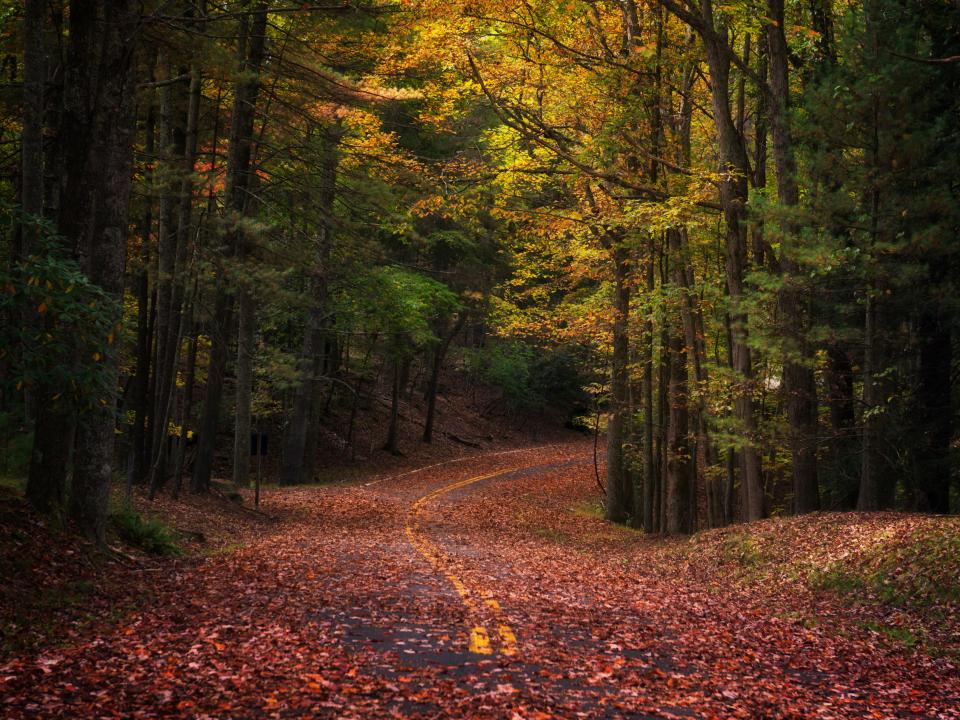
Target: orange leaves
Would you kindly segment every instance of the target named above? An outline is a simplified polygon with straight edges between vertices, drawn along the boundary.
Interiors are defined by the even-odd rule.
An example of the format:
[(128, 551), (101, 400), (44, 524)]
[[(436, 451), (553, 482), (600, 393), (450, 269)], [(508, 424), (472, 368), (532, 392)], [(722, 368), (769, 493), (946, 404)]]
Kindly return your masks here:
[[(486, 720), (547, 720), (578, 717), (851, 718), (915, 716), (950, 717), (960, 695), (960, 682), (949, 659), (887, 648), (856, 627), (859, 617), (846, 604), (821, 602), (809, 608), (831, 614), (845, 633), (807, 628), (791, 614), (808, 601), (783, 573), (752, 586), (741, 586), (733, 530), (713, 531), (684, 541), (651, 538), (598, 518), (590, 442), (551, 437), (552, 445), (439, 460), (420, 471), (391, 470), (380, 482), (278, 490), (243, 549), (195, 560), (153, 561), (145, 567), (105, 566), (111, 588), (130, 586), (151, 600), (137, 603), (132, 617), (71, 631), (66, 643), (47, 654), (22, 653), (0, 662), (4, 717), (172, 716), (177, 717), (459, 717)], [(465, 610), (454, 588), (437, 583), (431, 568), (403, 541), (403, 525), (412, 501), (438, 488), (515, 466), (523, 469), (436, 495), (423, 527), (470, 587), (497, 587), (498, 607), (520, 634), (522, 654), (490, 660), (466, 654)], [(866, 547), (893, 526), (906, 554), (914, 542), (929, 544), (956, 520), (888, 514), (868, 522), (853, 516), (847, 527), (828, 513), (788, 521), (771, 520), (749, 526), (759, 550), (782, 548), (770, 564), (788, 565), (802, 555), (858, 543)], [(0, 514), (1, 540), (15, 542), (34, 568), (38, 548), (23, 543), (31, 535), (60, 558), (71, 557), (38, 526), (7, 527), (27, 513)], [(223, 523), (234, 541), (247, 514), (203, 497), (198, 514), (181, 519), (185, 527)], [(112, 598), (97, 609), (105, 618), (125, 604)], [(698, 553), (705, 561), (684, 567), (682, 553)], [(934, 557), (943, 565), (949, 551), (934, 544)], [(880, 569), (866, 552), (856, 566)], [(185, 514), (183, 505), (167, 505), (168, 515)], [(914, 556), (905, 554), (895, 565), (908, 566)]]

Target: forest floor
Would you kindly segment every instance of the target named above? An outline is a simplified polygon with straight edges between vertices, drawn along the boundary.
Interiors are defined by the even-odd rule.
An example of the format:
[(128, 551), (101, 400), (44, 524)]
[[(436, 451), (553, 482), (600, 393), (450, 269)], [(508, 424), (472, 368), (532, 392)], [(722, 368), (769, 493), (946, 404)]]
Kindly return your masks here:
[[(687, 539), (652, 539), (600, 519), (590, 444), (583, 441), (470, 455), (395, 474), (378, 474), (348, 483), (273, 491), (259, 514), (216, 496), (187, 511), (187, 501), (172, 501), (160, 511), (190, 539), (191, 511), (221, 518), (185, 557), (153, 559), (131, 553), (98, 565), (81, 550), (63, 562), (94, 566), (90, 582), (100, 589), (83, 622), (68, 613), (56, 631), (9, 649), (0, 663), (0, 713), (5, 717), (420, 717), (559, 718), (960, 717), (956, 586), (960, 538), (958, 520), (892, 513), (872, 516), (825, 514), (710, 531)], [(26, 553), (49, 528), (20, 528), (19, 549)]]

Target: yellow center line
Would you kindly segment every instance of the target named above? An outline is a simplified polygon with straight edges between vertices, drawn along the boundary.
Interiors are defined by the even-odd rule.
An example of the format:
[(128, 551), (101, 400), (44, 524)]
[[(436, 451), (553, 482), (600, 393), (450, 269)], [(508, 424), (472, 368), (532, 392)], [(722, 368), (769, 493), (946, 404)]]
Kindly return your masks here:
[[(446, 557), (442, 550), (426, 539), (420, 532), (420, 515), (426, 505), (431, 501), (444, 494), (480, 481), (514, 472), (521, 468), (511, 468), (456, 482), (434, 490), (418, 499), (412, 506), (408, 514), (405, 531), (409, 542), (431, 565), (436, 571), (441, 572), (455, 589), (471, 616), (476, 616), (478, 607), (469, 588), (454, 574), (444, 568)], [(499, 604), (490, 592), (481, 589), (478, 593), (483, 599), (483, 605), (490, 611), (497, 626), (500, 652), (505, 655), (516, 655), (516, 636), (506, 620)], [(482, 623), (469, 626), (469, 651), (479, 654), (493, 654), (488, 631)]]

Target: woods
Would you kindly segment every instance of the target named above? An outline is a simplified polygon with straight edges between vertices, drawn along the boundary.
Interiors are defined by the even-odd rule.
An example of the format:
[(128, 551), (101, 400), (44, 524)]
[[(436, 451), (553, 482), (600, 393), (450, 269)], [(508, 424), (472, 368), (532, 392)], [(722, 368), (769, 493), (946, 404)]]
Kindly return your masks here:
[[(560, 302), (529, 302), (552, 278), (535, 276), (510, 288), (511, 328), (539, 319), (539, 336), (585, 336), (584, 316), (609, 322), (609, 334), (596, 337), (595, 358), (609, 357), (608, 518), (646, 518), (648, 531), (686, 531), (785, 513), (895, 507), (947, 513), (956, 508), (956, 468), (949, 463), (956, 391), (946, 367), (956, 367), (951, 336), (938, 334), (938, 412), (922, 412), (927, 332), (947, 333), (956, 318), (951, 267), (957, 224), (956, 185), (947, 169), (960, 157), (952, 135), (956, 106), (952, 99), (931, 113), (919, 109), (957, 80), (954, 45), (933, 39), (957, 24), (957, 10), (947, 4), (866, 3), (852, 8), (822, 3), (746, 3), (715, 8), (711, 2), (662, 2), (642, 8), (626, 3), (585, 3), (578, 21), (551, 4), (469, 10), (477, 33), (491, 38), (471, 48), (470, 68), (518, 152), (497, 162), (528, 205), (511, 212), (524, 229), (510, 235), (523, 264), (546, 270), (563, 263), (571, 286)], [(935, 456), (942, 459), (933, 503), (925, 469)], [(937, 255), (937, 275), (922, 267), (928, 251)], [(530, 219), (530, 204), (552, 220)], [(907, 431), (940, 447), (908, 441)], [(909, 177), (918, 170), (925, 179), (922, 190)], [(644, 497), (643, 508), (630, 506), (632, 496)], [(938, 320), (923, 319), (935, 307)]]
[(282, 432), (281, 483), (312, 480), (321, 428), (334, 396), (355, 404), (371, 371), (389, 378), (393, 418), (382, 443), (397, 453), (398, 406), (416, 361), (430, 410), (422, 441), (433, 437), (439, 375), (468, 323), (483, 323), (483, 353), (513, 344), (554, 355), (576, 348), (574, 394), (589, 390), (606, 418), (606, 517), (654, 532), (683, 533), (785, 513), (891, 507), (941, 513), (956, 512), (956, 300), (959, 11), (948, 2), (743, 2), (722, 6), (685, 0), (551, 3), (348, 2), (298, 9), (271, 2), (140, 4), (32, 1), (5, 9), (5, 143), (14, 169), (5, 175), (3, 409), (32, 439), (26, 495), (43, 512), (66, 512), (102, 543), (109, 487), (115, 474), (151, 488), (207, 490), (216, 472), (243, 488), (249, 484), (248, 438), (256, 421)]
[(960, 352), (960, 3), (952, 0), (355, 0), (0, 0), (0, 618), (0, 704), (4, 717), (455, 717), (536, 720), (575, 717), (953, 717), (960, 704), (960, 476), (958, 420)]

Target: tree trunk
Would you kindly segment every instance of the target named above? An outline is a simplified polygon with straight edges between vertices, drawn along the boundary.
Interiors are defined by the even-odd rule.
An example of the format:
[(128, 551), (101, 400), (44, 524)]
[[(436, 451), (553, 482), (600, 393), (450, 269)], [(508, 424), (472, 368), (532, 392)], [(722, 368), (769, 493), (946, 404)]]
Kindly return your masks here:
[[(669, 341), (666, 349), (670, 354), (670, 367), (668, 393), (669, 400), (666, 475), (666, 519), (665, 532), (672, 535), (690, 531), (690, 497), (692, 488), (691, 475), (692, 466), (689, 438), (687, 349), (684, 340), (684, 329), (676, 316), (669, 331)], [(671, 228), (666, 232), (672, 259), (672, 281), (677, 288), (685, 289), (686, 281), (679, 229)]]
[[(398, 355), (395, 355), (392, 363), (393, 365), (391, 377), (391, 405), (387, 439), (383, 448), (393, 454), (397, 454), (398, 450), (399, 420), (399, 405), (401, 389), (402, 363)], [(397, 342), (396, 337), (394, 342)]]
[[(644, 326), (643, 349), (643, 373), (644, 436), (643, 443), (644, 482), (643, 517), (644, 530), (648, 533), (655, 533), (654, 512), (655, 472), (654, 451), (654, 416), (653, 385), (654, 367), (653, 363), (654, 349), (654, 329), (652, 316), (648, 313)], [(648, 256), (646, 284), (648, 294), (652, 297), (655, 289), (654, 260), (654, 244), (651, 237), (648, 243)]]
[[(256, 8), (244, 15), (238, 40), (238, 53), (241, 71), (235, 84), (233, 113), (230, 134), (225, 194), (229, 218), (224, 240), (225, 252), (235, 255), (247, 206), (250, 183), (254, 123), (260, 86), (260, 70), (264, 58), (267, 11), (267, 2), (258, 2)], [(217, 286), (211, 358), (207, 382), (207, 391), (191, 484), (193, 492), (203, 492), (209, 487), (213, 463), (225, 372), (229, 354), (229, 338), (232, 327), (232, 298), (221, 268)]]
[(880, 399), (875, 378), (877, 354), (876, 349), (876, 302), (870, 287), (866, 303), (864, 329), (863, 390), (862, 454), (859, 492), (857, 502), (857, 509), (861, 511), (872, 511), (881, 509), (882, 505), (880, 488), (879, 465), (877, 454), (877, 428)]
[(63, 172), (60, 127), (63, 104), (63, 86), (64, 60), (62, 53), (64, 42), (62, 23), (63, 15), (63, 0), (48, 0), (44, 4), (48, 9), (49, 15), (45, 24), (44, 39), (45, 61), (45, 81), (43, 91), (44, 114), (43, 125), (43, 205), (45, 218), (58, 218)]
[[(870, 274), (866, 289), (864, 320), (864, 345), (862, 371), (863, 379), (862, 448), (860, 484), (856, 508), (861, 511), (873, 511), (883, 508), (883, 494), (881, 488), (881, 464), (878, 451), (878, 427), (883, 410), (884, 400), (877, 376), (881, 369), (878, 363), (877, 302), (879, 294), (874, 267), (867, 267)], [(870, 192), (871, 251), (875, 251), (880, 237), (880, 189), (875, 183)], [(869, 160), (871, 168), (879, 168), (879, 99), (874, 93), (873, 108), (872, 139), (869, 150)], [(877, 43), (875, 24), (871, 23), (872, 43), (876, 49)], [(869, 263), (877, 263), (876, 258), (868, 258)]]
[[(656, 474), (655, 505), (655, 526), (657, 532), (666, 532), (666, 486), (669, 432), (669, 381), (673, 357), (669, 350), (669, 335), (665, 325), (661, 323), (659, 340), (660, 352), (658, 374), (656, 446), (655, 454)], [(660, 268), (659, 269), (661, 288), (667, 284), (666, 269), (668, 258), (665, 249), (667, 239), (663, 234), (658, 252)]]
[(748, 197), (747, 181), (749, 168), (742, 136), (738, 133), (731, 114), (729, 83), (730, 60), (726, 50), (727, 28), (715, 25), (711, 4), (705, 1), (702, 5), (702, 24), (699, 28), (703, 42), (710, 72), (710, 86), (714, 120), (718, 133), (720, 156), (720, 168), (724, 175), (720, 183), (720, 194), (726, 228), (726, 278), (732, 306), (731, 310), (734, 370), (738, 381), (735, 402), (735, 411), (744, 437), (740, 455), (742, 471), (741, 494), (743, 521), (762, 519), (764, 512), (764, 493), (762, 484), (760, 456), (756, 444), (757, 431), (753, 392), (753, 373), (750, 347), (747, 342), (747, 326), (745, 312), (740, 305), (743, 299), (746, 261), (746, 208)]
[(200, 493), (209, 490), (215, 451), (224, 379), (229, 352), (229, 342), (225, 334), (229, 333), (232, 325), (233, 311), (231, 297), (220, 285), (225, 281), (219, 278), (216, 293), (214, 313), (211, 323), (212, 327), (211, 347), (207, 369), (206, 392), (198, 433), (197, 451), (191, 476), (191, 492)]
[[(38, 218), (44, 213), (44, 164), (43, 145), (46, 67), (44, 35), (45, 13), (47, 4), (46, 0), (26, 0), (24, 12), (23, 126), (21, 136), (21, 203), (24, 214)], [(58, 402), (54, 398), (59, 389), (40, 387), (32, 391), (34, 397), (29, 401), (27, 415), (34, 427), (34, 439), (26, 489), (26, 497), (36, 509), (42, 512), (59, 511), (64, 505), (70, 448), (68, 439), (72, 438), (72, 414), (65, 401)], [(35, 226), (28, 222), (20, 228), (19, 246), (14, 249), (16, 257), (27, 259), (35, 249)], [(19, 322), (32, 326), (42, 322), (30, 308), (25, 308)]]
[(185, 149), (180, 116), (182, 101), (179, 82), (172, 82), (173, 72), (168, 58), (161, 51), (159, 63), (163, 69), (165, 80), (159, 91), (159, 152), (162, 164), (166, 166), (166, 178), (160, 190), (157, 239), (156, 308), (156, 338), (155, 342), (153, 411), (151, 415), (151, 450), (149, 482), (152, 493), (161, 483), (168, 447), (168, 426), (170, 398), (174, 377), (172, 337), (175, 333), (172, 309), (172, 292), (177, 250), (176, 245), (176, 169), (180, 166)]
[[(191, 306), (186, 333), (190, 339), (187, 354), (187, 359), (183, 397), (177, 421), (180, 431), (175, 464), (173, 496), (178, 497), (181, 490), (187, 447), (190, 439), (190, 433), (189, 429), (196, 373), (196, 363), (198, 347), (198, 341), (192, 318), (193, 310)], [(194, 304), (196, 297), (196, 293), (194, 293)]]
[(55, 512), (63, 508), (66, 495), (67, 479), (69, 475), (75, 427), (75, 414), (65, 401), (53, 400), (53, 392), (39, 393), (34, 424), (34, 436), (25, 494), (33, 507), (42, 512)]
[[(175, 156), (180, 157), (179, 182), (176, 177), (168, 189), (169, 197), (163, 204), (171, 206), (160, 218), (169, 213), (164, 265), (172, 272), (164, 286), (164, 305), (160, 302), (158, 288), (158, 310), (164, 310), (165, 319), (162, 327), (158, 320), (157, 343), (156, 417), (160, 421), (154, 433), (155, 453), (150, 475), (151, 496), (162, 485), (166, 477), (168, 424), (175, 400), (177, 370), (179, 363), (183, 333), (183, 307), (189, 271), (189, 243), (193, 198), (193, 176), (196, 160), (201, 85), (199, 71), (194, 67), (190, 72), (189, 92), (186, 99), (185, 121), (173, 129)], [(176, 200), (175, 228), (173, 215), (174, 200)]]
[(302, 482), (313, 482), (316, 475), (317, 457), (320, 446), (321, 434), (323, 427), (321, 422), (324, 404), (323, 398), (324, 382), (321, 376), (314, 385), (313, 395), (310, 407), (309, 421), (307, 427), (307, 431), (302, 470)]
[(254, 300), (247, 288), (239, 292), (238, 303), (238, 330), (236, 376), (237, 384), (233, 463), (233, 484), (240, 489), (249, 485), (250, 443), (252, 420), (251, 413), (255, 321), (255, 311)]
[[(916, 392), (920, 438), (917, 450), (917, 491), (914, 504), (917, 510), (923, 512), (950, 513), (951, 443), (953, 436), (952, 377), (952, 340), (949, 316), (938, 307), (930, 305), (921, 315), (918, 325), (920, 348), (918, 388)], [(940, 268), (931, 273), (935, 276), (940, 275), (938, 286), (942, 287), (948, 275), (946, 269)]]
[[(43, 135), (44, 89), (46, 74), (46, 63), (44, 41), (44, 23), (47, 0), (24, 0), (23, 101), (21, 139), (21, 167), (20, 200), (23, 212), (33, 218), (39, 218), (43, 213), (44, 188), (43, 157)], [(21, 258), (28, 257), (33, 248), (35, 231), (32, 223), (28, 222), (20, 231), (21, 246), (14, 255)]]
[[(138, 4), (128, 0), (112, 0), (108, 2), (73, 2), (70, 9), (69, 68), (66, 80), (64, 116), (66, 175), (65, 191), (60, 208), (60, 233), (76, 242), (82, 270), (117, 304), (110, 309), (119, 325), (125, 266), (128, 198), (130, 189), (134, 138), (136, 85), (133, 70), (133, 52), (138, 30)], [(73, 481), (71, 489), (71, 515), (85, 533), (99, 544), (104, 544), (109, 491), (112, 475), (116, 413), (117, 358), (112, 334), (101, 339), (104, 353), (103, 381), (106, 393), (82, 410), (77, 426)]]
[(826, 399), (829, 410), (831, 433), (829, 448), (832, 479), (830, 483), (830, 500), (828, 510), (849, 510), (856, 506), (858, 475), (855, 464), (859, 449), (856, 442), (855, 431), (856, 420), (855, 412), (853, 367), (849, 355), (833, 341), (826, 346), (827, 362), (825, 375)]
[(623, 448), (629, 431), (629, 334), (630, 290), (628, 283), (629, 270), (626, 250), (617, 244), (611, 248), (615, 281), (614, 313), (612, 329), (612, 346), (610, 384), (610, 408), (607, 432), (607, 446), (606, 481), (607, 495), (605, 513), (608, 520), (621, 523), (628, 519), (632, 510), (632, 481), (626, 465)]
[[(799, 227), (789, 219), (782, 226), (783, 234), (780, 267), (785, 276), (779, 295), (780, 321), (784, 328), (783, 333), (791, 342), (784, 363), (784, 386), (792, 463), (794, 498), (794, 513), (799, 514), (820, 510), (816, 455), (817, 445), (817, 415), (816, 388), (810, 348), (806, 337), (807, 317), (801, 292), (797, 285), (800, 280), (799, 267), (791, 256), (793, 243), (799, 238)], [(767, 27), (771, 101), (769, 111), (770, 115), (780, 204), (789, 212), (800, 203), (795, 157), (788, 116), (790, 104), (788, 50), (784, 30), (784, 0), (768, 0), (768, 14), (771, 21)]]
[[(152, 344), (149, 271), (151, 254), (151, 238), (153, 226), (153, 198), (148, 194), (145, 200), (140, 230), (141, 252), (141, 266), (137, 274), (138, 319), (137, 323), (136, 366), (134, 397), (134, 420), (131, 436), (133, 463), (127, 479), (130, 484), (142, 482), (146, 474), (149, 462), (146, 436), (149, 408), (150, 362)], [(144, 131), (145, 135), (144, 150), (147, 157), (151, 159), (154, 155), (156, 115), (152, 92), (149, 96)], [(144, 173), (144, 185), (150, 187), (152, 174), (151, 165), (147, 161)]]
[(286, 434), (282, 457), (280, 481), (284, 484), (297, 484), (302, 482), (312, 407), (318, 376), (323, 366), (321, 355), (324, 344), (324, 330), (327, 299), (327, 276), (332, 239), (337, 173), (339, 160), (338, 147), (342, 132), (339, 125), (335, 125), (326, 132), (327, 150), (322, 161), (319, 203), (322, 221), (317, 230), (314, 246), (314, 260), (310, 278), (311, 306), (300, 359), (301, 379), (295, 394), (292, 415)]
[(423, 435), (422, 439), (424, 443), (430, 443), (432, 439), (436, 410), (436, 402), (440, 376), (446, 354), (453, 339), (457, 336), (464, 326), (467, 316), (465, 312), (461, 312), (458, 317), (452, 329), (442, 337), (435, 350), (426, 394), (427, 408)]

